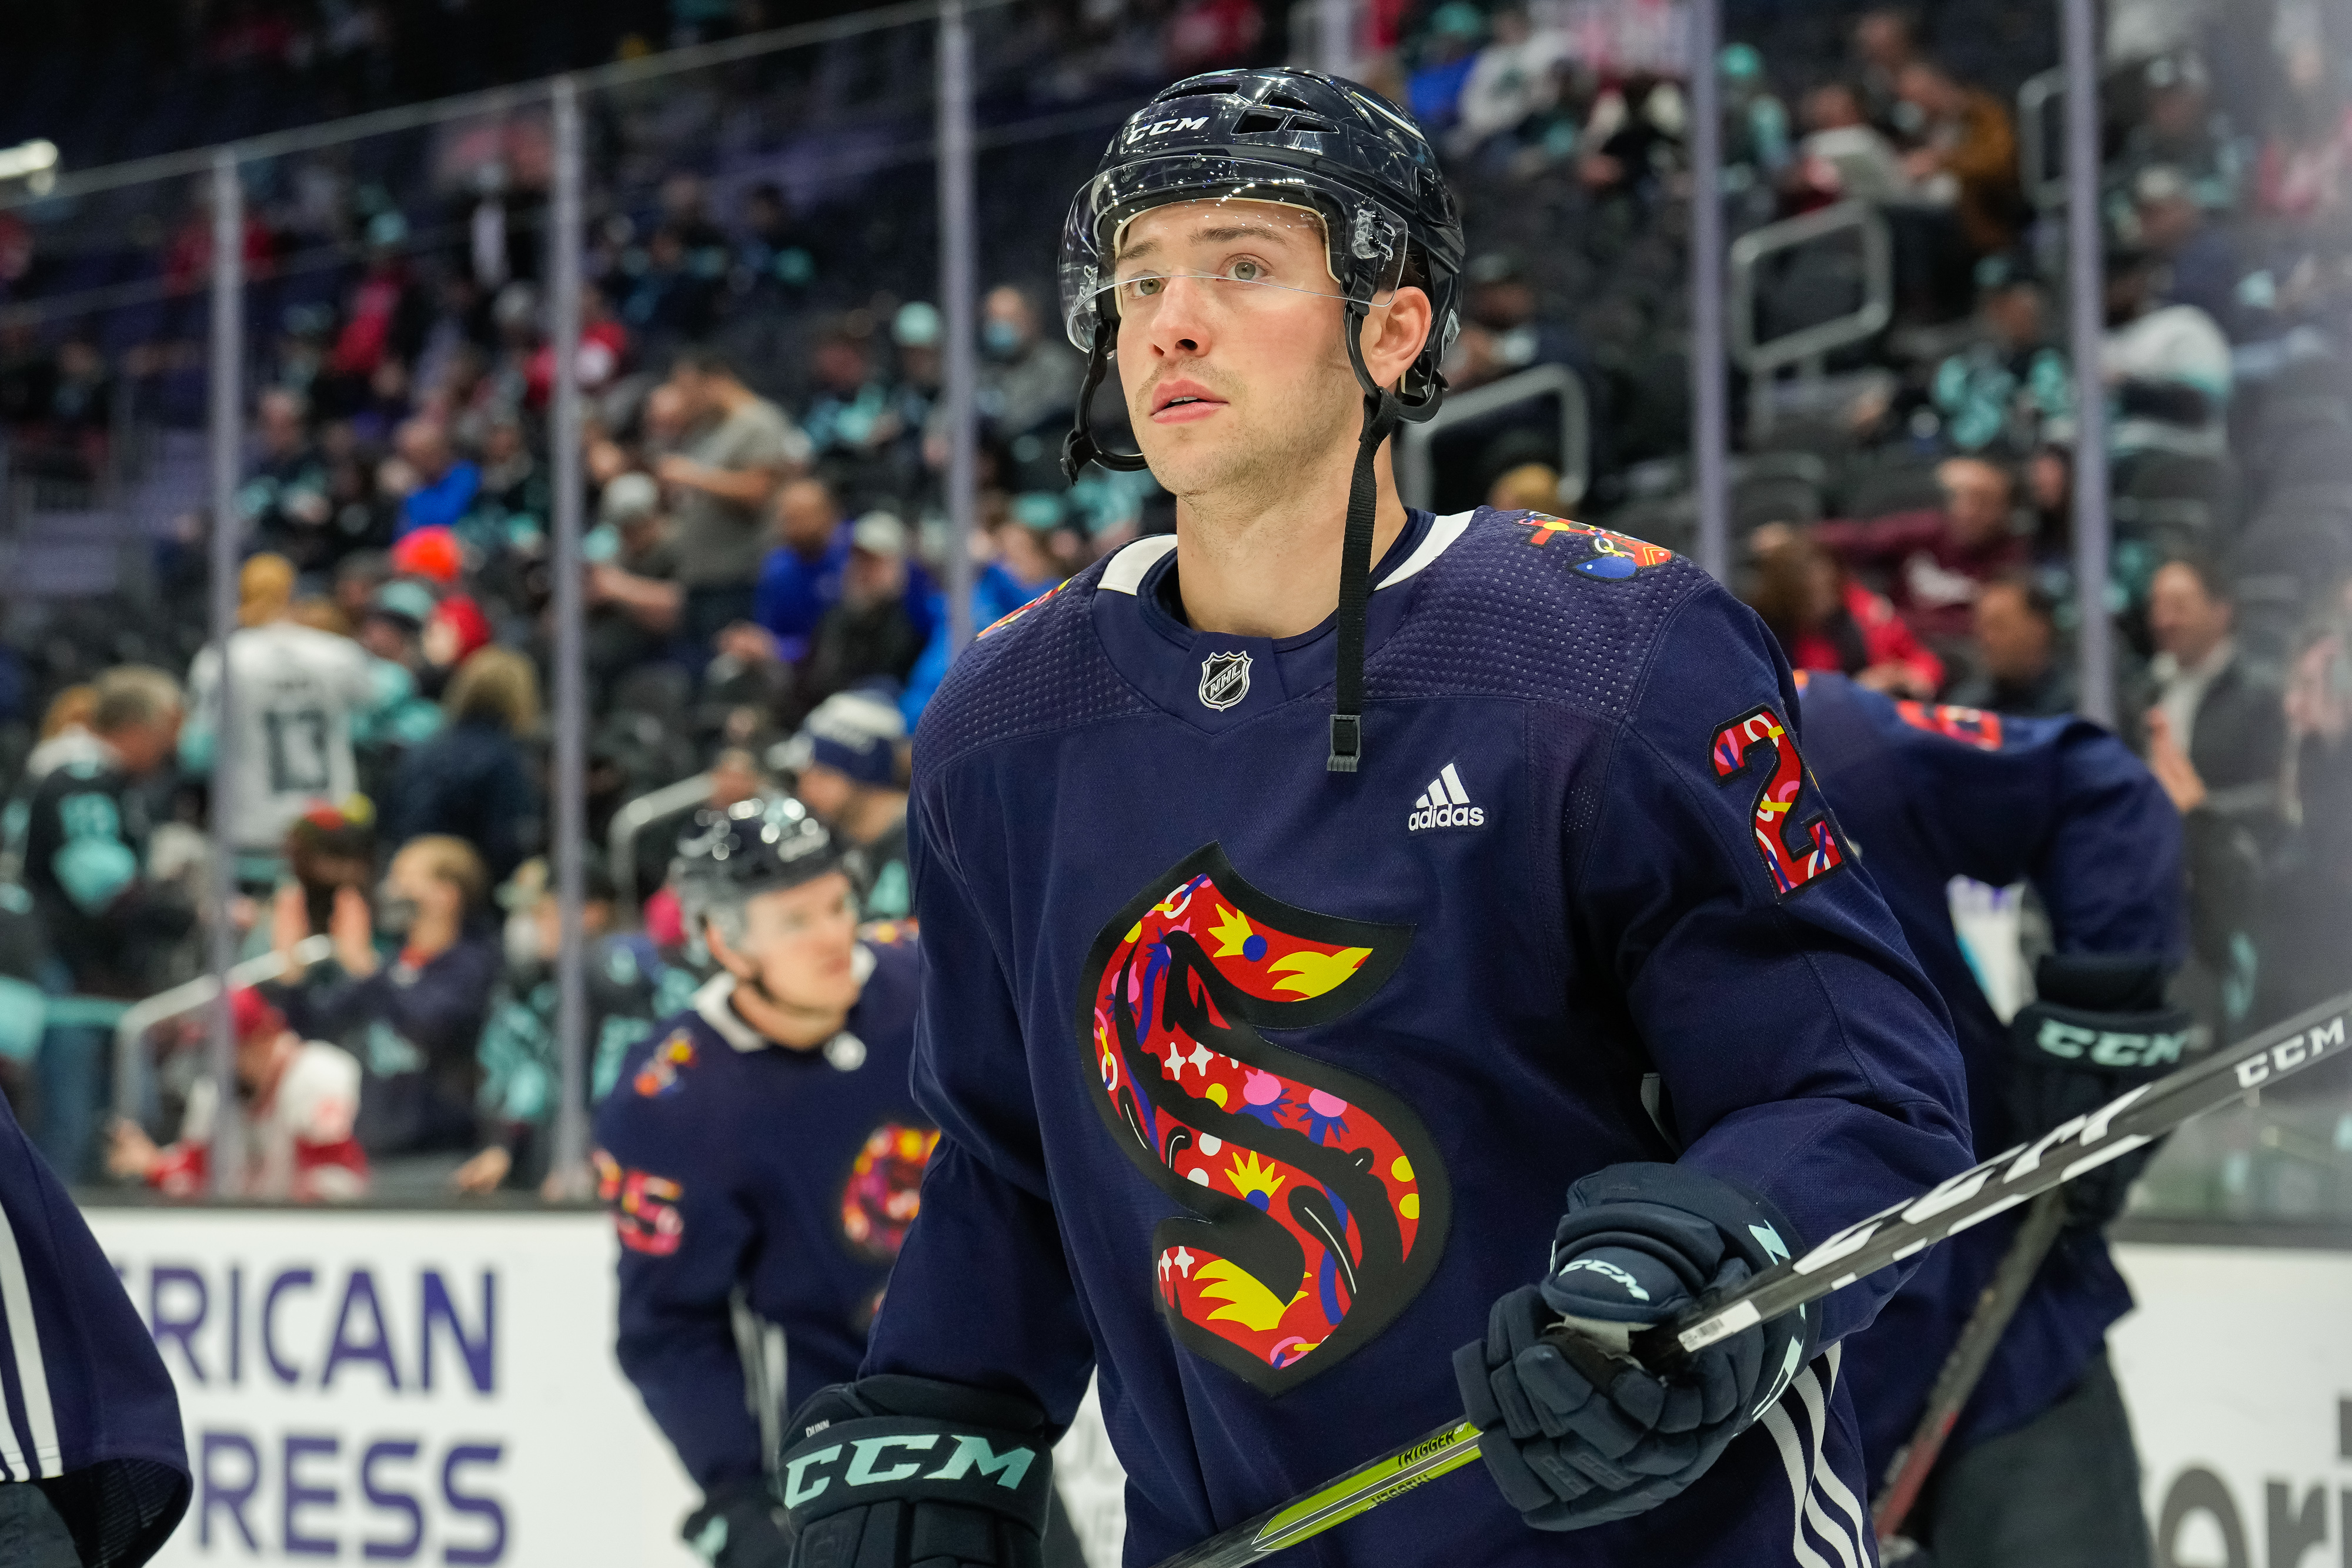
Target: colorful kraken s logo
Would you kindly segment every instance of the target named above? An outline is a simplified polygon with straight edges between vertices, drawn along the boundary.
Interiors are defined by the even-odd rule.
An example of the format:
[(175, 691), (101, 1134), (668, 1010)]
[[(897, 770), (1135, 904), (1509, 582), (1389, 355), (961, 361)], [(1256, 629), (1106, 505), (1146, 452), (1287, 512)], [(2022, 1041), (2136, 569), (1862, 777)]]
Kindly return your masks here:
[(1135, 1166), (1193, 1215), (1163, 1220), (1153, 1232), (1153, 1283), (1178, 1341), (1271, 1395), (1284, 1391), (1366, 1343), (1397, 1316), (1433, 1273), (1450, 1222), (1450, 1187), (1436, 1148), (1416, 1114), (1385, 1088), (1328, 1063), (1271, 1044), (1259, 1030), (1333, 1022), (1374, 993), (1401, 962), (1412, 928), (1325, 916), (1273, 900), (1245, 883), (1213, 842), (1157, 878), (1104, 928), (1089, 956), (1076, 1021), (1097, 1112)]

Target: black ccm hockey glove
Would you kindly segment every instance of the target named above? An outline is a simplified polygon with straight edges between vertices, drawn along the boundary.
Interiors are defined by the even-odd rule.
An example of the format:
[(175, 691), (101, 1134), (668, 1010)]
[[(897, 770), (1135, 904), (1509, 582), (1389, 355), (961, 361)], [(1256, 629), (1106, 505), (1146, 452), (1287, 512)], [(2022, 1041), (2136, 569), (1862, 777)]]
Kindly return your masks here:
[(681, 1529), (682, 1539), (713, 1568), (788, 1568), (791, 1548), (781, 1510), (777, 1507), (764, 1478), (751, 1478), (713, 1488)]
[(1043, 1413), (1020, 1398), (922, 1378), (882, 1375), (821, 1390), (793, 1414), (776, 1485), (793, 1544), (791, 1568), (1042, 1568), (1042, 1542), (1051, 1496), (1051, 1439)]
[(1486, 1339), (1456, 1351), (1454, 1366), (1468, 1417), (1483, 1433), (1481, 1455), (1505, 1497), (1534, 1528), (1567, 1531), (1634, 1516), (1673, 1497), (1693, 1483), (1781, 1391), (1811, 1354), (1811, 1315), (1801, 1311), (1748, 1328), (1696, 1354), (1667, 1377), (1620, 1358), (1592, 1378), (1540, 1335), (1564, 1319), (1590, 1338), (1621, 1353), (1631, 1330), (1672, 1316), (1709, 1289), (1736, 1286), (1798, 1248), (1797, 1235), (1769, 1202), (1709, 1176), (1674, 1165), (1640, 1163), (1610, 1166), (1574, 1184), (1555, 1238), (1550, 1274), (1539, 1284), (1509, 1292), (1492, 1310)]
[[(2037, 998), (2011, 1019), (2011, 1061), (2006, 1098), (2018, 1140), (2033, 1141), (2073, 1119), (2085, 1116), (2127, 1091), (2179, 1068), (2192, 1022), (2189, 1012), (2164, 1003), (2165, 971), (2159, 959), (2147, 955), (2044, 955), (2036, 967)], [(2067, 1218), (2077, 1228), (2102, 1228), (2120, 1213), (2130, 1185), (2155, 1152), (2152, 1145), (2105, 1164), (2065, 1184)]]

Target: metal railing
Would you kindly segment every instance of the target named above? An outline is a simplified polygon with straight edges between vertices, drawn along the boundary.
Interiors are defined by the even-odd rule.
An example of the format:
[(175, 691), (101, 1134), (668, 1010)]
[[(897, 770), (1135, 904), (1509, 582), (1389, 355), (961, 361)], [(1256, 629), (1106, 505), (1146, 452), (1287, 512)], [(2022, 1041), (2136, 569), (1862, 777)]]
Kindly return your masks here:
[(2018, 90), (2016, 107), (2020, 182), (2026, 195), (2038, 210), (2050, 211), (2065, 205), (2068, 186), (2063, 167), (2056, 162), (2048, 126), (2049, 105), (2063, 97), (2067, 78), (2063, 68), (2053, 68), (2029, 78)]
[(1431, 507), (1433, 488), (1433, 444), (1447, 430), (1482, 419), (1510, 406), (1545, 397), (1558, 398), (1559, 408), (1559, 505), (1571, 508), (1582, 499), (1590, 481), (1590, 404), (1581, 380), (1567, 365), (1537, 366), (1465, 392), (1449, 395), (1437, 414), (1425, 423), (1404, 424), (1398, 440), (1397, 479), (1401, 496), (1410, 507)]
[(643, 903), (636, 883), (635, 841), (640, 833), (654, 823), (678, 815), (708, 800), (714, 775), (705, 771), (661, 788), (629, 801), (616, 811), (608, 829), (608, 862), (621, 915), (633, 917)]
[[(1892, 238), (1884, 216), (1869, 202), (1849, 201), (1748, 232), (1729, 249), (1729, 356), (1750, 378), (1750, 437), (1767, 434), (1773, 425), (1771, 385), (1780, 370), (1796, 365), (1808, 379), (1819, 380), (1827, 354), (1874, 337), (1885, 329), (1893, 316), (1894, 283)], [(1758, 274), (1769, 257), (1849, 236), (1858, 238), (1863, 266), (1863, 299), (1854, 311), (1766, 340), (1757, 338)]]
[[(204, 1009), (220, 994), (217, 977), (206, 973), (131, 1005), (116, 1022), (113, 1048), (115, 1058), (114, 1106), (117, 1115), (135, 1121), (141, 1108), (141, 1090), (144, 1081), (143, 1036), (154, 1026)], [(226, 972), (231, 988), (248, 987), (278, 978), (291, 967), (305, 967), (332, 956), (332, 942), (327, 936), (316, 935), (294, 944), (289, 956), (270, 952), (230, 967)]]

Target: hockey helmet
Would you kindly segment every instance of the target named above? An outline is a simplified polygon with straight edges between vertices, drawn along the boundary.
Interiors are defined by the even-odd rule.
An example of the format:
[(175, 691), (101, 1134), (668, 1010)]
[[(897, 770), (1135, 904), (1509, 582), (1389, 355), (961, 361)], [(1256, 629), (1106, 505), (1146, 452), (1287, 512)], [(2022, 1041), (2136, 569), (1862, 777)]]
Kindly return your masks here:
[(790, 796), (755, 797), (722, 810), (703, 810), (681, 836), (669, 874), (689, 936), (699, 941), (708, 918), (731, 915), (751, 898), (797, 886), (835, 871), (848, 872), (846, 852), (831, 831)]

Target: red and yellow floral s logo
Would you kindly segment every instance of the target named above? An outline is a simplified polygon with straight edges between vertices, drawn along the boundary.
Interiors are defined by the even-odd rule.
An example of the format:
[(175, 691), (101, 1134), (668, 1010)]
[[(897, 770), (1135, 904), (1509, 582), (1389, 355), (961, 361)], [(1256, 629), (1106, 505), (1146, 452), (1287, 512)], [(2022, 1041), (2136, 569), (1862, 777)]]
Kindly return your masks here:
[(1162, 1220), (1152, 1236), (1152, 1283), (1178, 1341), (1268, 1393), (1278, 1393), (1347, 1355), (1379, 1333), (1428, 1281), (1443, 1249), (1450, 1217), (1450, 1187), (1436, 1149), (1417, 1115), (1381, 1085), (1268, 1041), (1259, 1030), (1333, 1022), (1374, 993), (1399, 965), (1412, 927), (1341, 919), (1283, 904), (1249, 886), (1212, 843), (1154, 880), (1098, 936), (1085, 972), (1093, 981), (1076, 1019), (1099, 1114), (1129, 1160), (1192, 1215)]
[(896, 1258), (919, 1211), (921, 1182), (929, 1158), (941, 1135), (937, 1129), (886, 1122), (872, 1129), (853, 1161), (839, 1200), (842, 1234), (854, 1251), (874, 1262), (890, 1261)]

